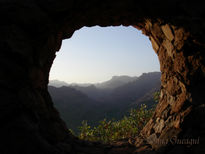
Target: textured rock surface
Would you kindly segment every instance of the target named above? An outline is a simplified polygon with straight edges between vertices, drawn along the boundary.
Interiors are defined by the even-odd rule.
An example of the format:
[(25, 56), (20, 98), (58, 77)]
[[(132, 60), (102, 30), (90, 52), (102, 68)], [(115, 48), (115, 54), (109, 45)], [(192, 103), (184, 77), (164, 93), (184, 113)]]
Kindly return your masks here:
[[(0, 0), (1, 19), (0, 26), (0, 47), (1, 51), (0, 62), (0, 95), (1, 99), (0, 104), (0, 117), (1, 121), (0, 136), (1, 143), (0, 148), (0, 153), (4, 154), (9, 153), (22, 153), (26, 154), (39, 153), (114, 153), (141, 153), (145, 152), (156, 153), (204, 153), (205, 123), (203, 118), (205, 115), (205, 99), (204, 95), (205, 87), (205, 37), (204, 33), (205, 25), (204, 19), (205, 11), (203, 4), (178, 0), (170, 0), (166, 1), (160, 0), (153, 1), (115, 0), (111, 1), (103, 0), (89, 0), (85, 1), (79, 0), (46, 0), (42, 1), (38, 0), (24, 0), (20, 1), (14, 0)], [(70, 38), (75, 31), (83, 26), (92, 26), (96, 25), (105, 26), (116, 26), (121, 24), (125, 26), (132, 25), (140, 30), (149, 37), (152, 43), (153, 47), (159, 58), (162, 75), (161, 79), (162, 83), (161, 88), (160, 101), (152, 118), (142, 131), (141, 136), (137, 137), (134, 144), (102, 145), (98, 143), (88, 143), (81, 141), (70, 135), (64, 123), (60, 118), (58, 113), (55, 109), (47, 89), (49, 71), (56, 53), (60, 48), (62, 39)], [(169, 142), (164, 144), (157, 144), (156, 141), (168, 142), (171, 138), (186, 139), (199, 139), (199, 144), (191, 146), (184, 144), (173, 144)]]

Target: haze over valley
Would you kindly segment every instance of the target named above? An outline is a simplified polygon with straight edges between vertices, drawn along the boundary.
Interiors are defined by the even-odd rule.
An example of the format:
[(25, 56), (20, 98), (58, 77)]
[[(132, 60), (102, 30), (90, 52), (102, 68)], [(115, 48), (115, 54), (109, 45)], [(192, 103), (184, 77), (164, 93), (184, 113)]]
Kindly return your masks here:
[(153, 94), (160, 89), (160, 80), (161, 72), (152, 72), (148, 73), (143, 73), (140, 77), (120, 76), (114, 76), (109, 80), (101, 83), (93, 84), (89, 84), (67, 83), (62, 81), (54, 80), (50, 81), (48, 89), (52, 97), (55, 106), (58, 110), (69, 128), (75, 131), (73, 132), (78, 132), (78, 128), (83, 120), (87, 120), (92, 127), (98, 124), (98, 121), (105, 119), (119, 119), (126, 115), (131, 108), (136, 108), (145, 103), (148, 107), (152, 107), (157, 103), (154, 101)]

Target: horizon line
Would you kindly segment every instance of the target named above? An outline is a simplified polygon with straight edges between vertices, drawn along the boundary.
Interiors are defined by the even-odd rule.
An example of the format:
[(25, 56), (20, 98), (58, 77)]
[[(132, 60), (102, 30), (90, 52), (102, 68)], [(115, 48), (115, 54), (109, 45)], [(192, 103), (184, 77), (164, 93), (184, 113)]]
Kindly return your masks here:
[(118, 76), (116, 77), (122, 76), (135, 77), (139, 77), (144, 74), (149, 73), (156, 73), (154, 72), (159, 73), (161, 73), (161, 71), (154, 71), (150, 72), (144, 72), (139, 75), (129, 76), (131, 75), (124, 75), (126, 74), (122, 75), (113, 75), (108, 79), (103, 81), (95, 82), (68, 82), (64, 80), (56, 79), (49, 79), (49, 83), (51, 81), (56, 81), (54, 80), (64, 82), (67, 84), (98, 84), (111, 80), (113, 77)]

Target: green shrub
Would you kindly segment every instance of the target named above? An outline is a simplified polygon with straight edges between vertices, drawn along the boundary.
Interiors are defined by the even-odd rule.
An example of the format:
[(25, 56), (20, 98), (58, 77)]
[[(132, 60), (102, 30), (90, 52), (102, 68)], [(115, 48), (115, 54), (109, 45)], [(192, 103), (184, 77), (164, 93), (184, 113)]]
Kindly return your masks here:
[(146, 105), (143, 104), (139, 109), (131, 109), (128, 116), (124, 116), (121, 120), (116, 121), (112, 120), (107, 120), (105, 119), (99, 122), (99, 126), (92, 128), (88, 125), (87, 121), (82, 121), (82, 126), (78, 129), (80, 129), (80, 133), (79, 138), (84, 140), (95, 141), (99, 141), (105, 143), (116, 141), (121, 139), (125, 139), (137, 136), (142, 129), (148, 121), (152, 115), (153, 111), (153, 109), (147, 109)]

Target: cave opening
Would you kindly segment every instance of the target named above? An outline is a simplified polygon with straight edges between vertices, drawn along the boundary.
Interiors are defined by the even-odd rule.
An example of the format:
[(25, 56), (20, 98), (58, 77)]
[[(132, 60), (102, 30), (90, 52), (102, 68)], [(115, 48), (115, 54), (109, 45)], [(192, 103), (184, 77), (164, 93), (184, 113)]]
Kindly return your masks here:
[[(0, 76), (1, 92), (1, 119), (2, 125), (0, 133), (1, 141), (0, 149), (1, 153), (60, 153), (128, 153), (137, 153), (141, 151), (151, 153), (204, 153), (205, 133), (204, 117), (205, 99), (204, 95), (205, 87), (205, 57), (204, 52), (205, 48), (204, 37), (204, 8), (203, 2), (196, 3), (195, 1), (164, 1), (160, 0), (156, 1), (141, 1), (139, 2), (131, 0), (126, 1), (122, 0), (114, 1), (95, 1), (91, 0), (85, 1), (80, 0), (72, 1), (58, 1), (54, 0), (36, 1), (28, 1), (25, 2), (7, 1), (1, 1), (1, 26), (0, 30), (1, 36), (0, 44), (1, 50), (0, 62), (1, 72)], [(130, 144), (114, 146), (105, 146), (100, 144), (86, 143), (77, 139), (70, 134), (65, 124), (60, 117), (54, 106), (47, 88), (49, 71), (55, 56), (55, 52), (59, 50), (62, 40), (72, 37), (73, 32), (84, 26), (92, 26), (96, 25), (105, 26), (116, 26), (121, 24), (126, 25), (134, 25), (150, 38), (153, 47), (159, 58), (161, 73), (161, 84), (160, 99), (152, 118), (143, 129), (138, 137), (134, 139), (133, 147), (130, 151)], [(156, 144), (173, 138), (178, 139), (200, 139), (199, 144), (190, 145), (184, 144)]]
[[(159, 69), (159, 63), (157, 55), (153, 50), (150, 40), (140, 31), (132, 26), (124, 27), (126, 26), (103, 27), (95, 26), (93, 27), (84, 27), (74, 33), (71, 38), (63, 41), (60, 51), (56, 53), (57, 55), (51, 68), (50, 75), (49, 74), (50, 81), (48, 89), (53, 100), (55, 106), (58, 110), (62, 118), (66, 123), (69, 129), (79, 136), (80, 131), (79, 127), (84, 124), (85, 128), (81, 128), (81, 132), (89, 126), (93, 128), (102, 126), (103, 120), (105, 125), (112, 121), (111, 126), (122, 125), (123, 121), (127, 123), (140, 123), (136, 112), (140, 112), (140, 107), (147, 111), (147, 115), (143, 115), (144, 120), (143, 127), (148, 120), (147, 116), (151, 117), (151, 110), (153, 110), (156, 105), (161, 82), (161, 73)], [(137, 124), (128, 125), (130, 126), (117, 127), (113, 133), (121, 133), (122, 138), (129, 137), (124, 134), (130, 134), (132, 129), (132, 138), (135, 130), (135, 135), (140, 132), (143, 126), (136, 126)], [(121, 131), (118, 129), (126, 129), (126, 133)], [(85, 126), (85, 121), (89, 125)], [(116, 138), (121, 139), (118, 135)], [(124, 119), (126, 115), (127, 120)], [(110, 131), (112, 131), (110, 126)]]

